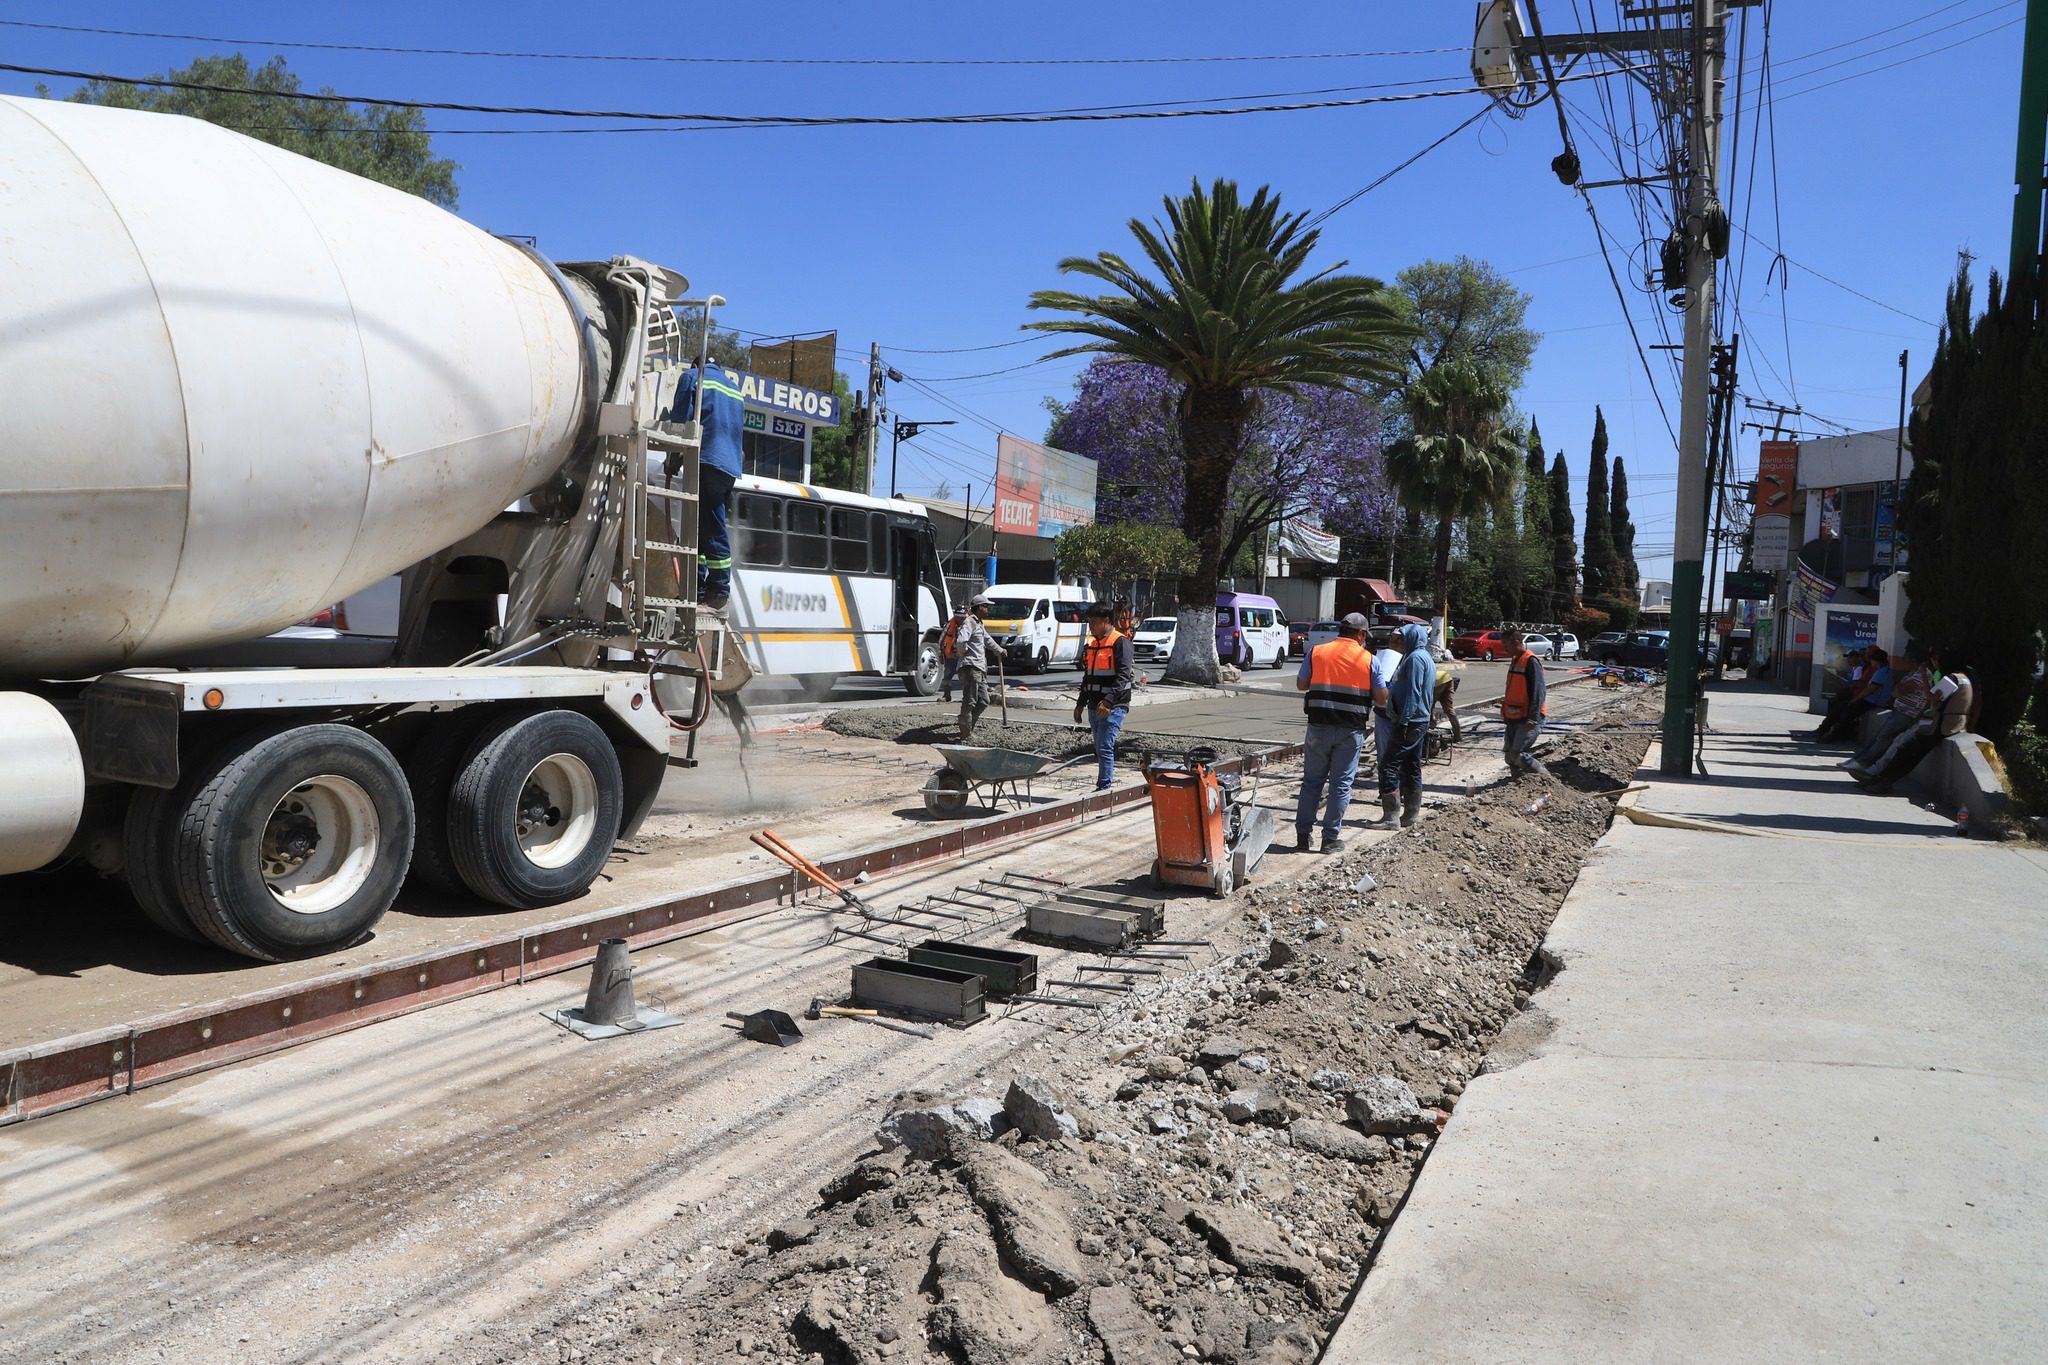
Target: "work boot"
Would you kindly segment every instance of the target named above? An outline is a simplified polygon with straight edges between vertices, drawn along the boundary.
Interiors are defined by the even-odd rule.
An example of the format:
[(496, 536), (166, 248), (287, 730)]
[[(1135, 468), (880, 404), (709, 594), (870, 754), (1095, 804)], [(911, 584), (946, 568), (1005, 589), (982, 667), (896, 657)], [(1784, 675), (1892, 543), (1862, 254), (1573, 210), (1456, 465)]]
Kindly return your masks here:
[(1400, 792), (1401, 811), (1399, 821), (1402, 828), (1410, 828), (1420, 823), (1422, 812), (1422, 798), (1419, 789), (1411, 789)]
[(1541, 777), (1549, 777), (1549, 769), (1539, 760), (1532, 755), (1525, 760), (1526, 770), (1530, 774)]
[(1321, 852), (1326, 855), (1341, 853), (1345, 846), (1343, 838), (1337, 834), (1326, 834), (1321, 844)]
[(1381, 814), (1371, 823), (1377, 826), (1392, 826), (1400, 815), (1399, 798), (1394, 792), (1382, 793), (1380, 800)]
[(1298, 829), (1294, 848), (1295, 852), (1306, 852), (1311, 851), (1311, 832), (1306, 829)]

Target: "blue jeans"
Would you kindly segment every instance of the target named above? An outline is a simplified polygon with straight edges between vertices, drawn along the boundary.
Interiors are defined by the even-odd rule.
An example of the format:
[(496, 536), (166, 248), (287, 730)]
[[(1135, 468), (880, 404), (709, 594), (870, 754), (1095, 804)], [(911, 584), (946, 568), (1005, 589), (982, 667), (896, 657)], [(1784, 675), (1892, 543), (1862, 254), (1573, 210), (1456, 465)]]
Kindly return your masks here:
[(1295, 821), (1297, 834), (1305, 838), (1314, 824), (1319, 805), (1323, 812), (1323, 831), (1326, 839), (1337, 837), (1351, 797), (1364, 737), (1363, 731), (1349, 727), (1309, 723), (1306, 728), (1304, 747), (1304, 778), (1298, 799)]
[(1426, 721), (1405, 725), (1395, 722), (1392, 726), (1392, 752), (1388, 760), (1381, 763), (1380, 788), (1383, 797), (1398, 791), (1402, 793), (1420, 792), (1426, 733), (1429, 727)]
[(1378, 787), (1382, 797), (1393, 795), (1396, 791), (1393, 763), (1393, 753), (1395, 745), (1392, 721), (1384, 712), (1374, 709), (1374, 731), (1375, 753), (1378, 770)]
[(1129, 708), (1121, 706), (1112, 707), (1105, 717), (1092, 705), (1088, 711), (1098, 765), (1097, 790), (1105, 790), (1111, 786), (1114, 773), (1115, 746)]
[(728, 528), (729, 505), (735, 481), (735, 476), (708, 465), (700, 467), (699, 510), (699, 599), (729, 596), (733, 561)]
[(1518, 774), (1526, 770), (1533, 759), (1533, 745), (1542, 725), (1542, 717), (1536, 717), (1525, 720), (1505, 722), (1504, 759), (1509, 772)]

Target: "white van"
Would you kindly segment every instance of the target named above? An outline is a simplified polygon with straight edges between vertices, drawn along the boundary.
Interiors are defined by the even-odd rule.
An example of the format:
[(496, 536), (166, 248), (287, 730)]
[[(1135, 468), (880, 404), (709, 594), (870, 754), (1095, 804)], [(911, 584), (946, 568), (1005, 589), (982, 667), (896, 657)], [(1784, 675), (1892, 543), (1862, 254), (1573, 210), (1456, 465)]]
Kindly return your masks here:
[(1041, 672), (1055, 664), (1079, 665), (1082, 645), (1086, 635), (1085, 612), (1095, 595), (1082, 587), (1053, 584), (1000, 584), (985, 590), (992, 604), (984, 620), (988, 630), (1005, 652), (1007, 669), (1018, 672)]

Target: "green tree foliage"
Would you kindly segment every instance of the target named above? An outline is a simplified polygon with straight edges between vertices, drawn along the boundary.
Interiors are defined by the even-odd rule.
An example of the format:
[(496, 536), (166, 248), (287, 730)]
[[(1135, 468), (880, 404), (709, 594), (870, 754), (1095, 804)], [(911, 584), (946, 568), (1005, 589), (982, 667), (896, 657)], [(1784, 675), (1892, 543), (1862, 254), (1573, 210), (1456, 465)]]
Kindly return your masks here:
[(1611, 594), (1614, 585), (1615, 562), (1608, 483), (1607, 453), (1609, 441), (1603, 412), (1596, 405), (1596, 418), (1590, 454), (1581, 574), (1585, 599), (1595, 603)]
[(1161, 576), (1184, 573), (1193, 567), (1199, 554), (1187, 536), (1176, 528), (1132, 522), (1109, 525), (1098, 523), (1070, 527), (1054, 538), (1055, 563), (1061, 575), (1118, 581), (1142, 579), (1151, 581)]
[(66, 97), (75, 102), (196, 117), (419, 196), (450, 210), (457, 204), (456, 162), (434, 155), (421, 111), (367, 106), (302, 98), (302, 83), (279, 56), (252, 70), (243, 55), (198, 57), (186, 68), (171, 70), (169, 79), (197, 85), (221, 86), (261, 93), (231, 93), (215, 90), (146, 87), (124, 82), (92, 81)]
[(1458, 353), (1469, 357), (1512, 393), (1521, 385), (1541, 335), (1524, 325), (1531, 298), (1488, 263), (1461, 256), (1451, 262), (1427, 260), (1400, 271), (1394, 286), (1416, 331), (1408, 352), (1414, 374), (1425, 373)]
[(1578, 602), (1578, 567), (1576, 561), (1576, 530), (1569, 497), (1569, 475), (1563, 452), (1558, 451), (1549, 471), (1550, 534), (1549, 541), (1553, 612), (1561, 616), (1567, 614)]
[(1263, 186), (1247, 202), (1230, 180), (1218, 179), (1206, 191), (1197, 181), (1186, 195), (1164, 200), (1164, 219), (1128, 224), (1156, 279), (1114, 252), (1062, 260), (1060, 271), (1099, 281), (1114, 291), (1100, 296), (1048, 290), (1033, 294), (1030, 307), (1075, 315), (1026, 325), (1035, 330), (1090, 338), (1053, 354), (1104, 354), (1156, 365), (1182, 388), (1177, 405), (1185, 478), (1181, 528), (1197, 549), (1196, 566), (1180, 580), (1181, 621), (1168, 675), (1189, 682), (1214, 683), (1218, 668), (1213, 629), (1214, 597), (1222, 571), (1228, 488), (1247, 449), (1246, 434), (1262, 392), (1291, 387), (1351, 388), (1393, 382), (1408, 329), (1380, 280), (1340, 273), (1344, 262), (1305, 273), (1319, 237), (1300, 214), (1283, 214), (1278, 196)]
[(1522, 506), (1520, 556), (1524, 571), (1523, 607), (1530, 616), (1542, 619), (1556, 619), (1562, 614), (1554, 590), (1550, 544), (1551, 532), (1550, 490), (1543, 444), (1536, 421), (1530, 422), (1521, 487)]
[(812, 438), (812, 482), (819, 486), (863, 492), (862, 479), (865, 449), (857, 444), (858, 425), (855, 421), (855, 397), (847, 376), (842, 372), (835, 372), (833, 390), (839, 401), (842, 422), (834, 427), (816, 429)]
[(1612, 596), (1640, 603), (1640, 572), (1634, 555), (1635, 533), (1628, 506), (1628, 484), (1623, 457), (1616, 455), (1612, 465), (1610, 515), (1611, 536), (1617, 567), (1617, 576)]
[(1511, 424), (1508, 388), (1495, 376), (1464, 354), (1455, 354), (1418, 377), (1407, 391), (1411, 430), (1387, 449), (1388, 472), (1402, 492), (1404, 504), (1436, 518), (1435, 601), (1446, 611), (1449, 605), (1454, 520), (1489, 512), (1511, 495), (1515, 470), (1523, 458), (1525, 437)]
[(1966, 665), (1982, 701), (1981, 732), (2002, 741), (2032, 703), (2035, 720), (2048, 719), (2048, 689), (2038, 689), (2034, 676), (2048, 622), (2048, 588), (2039, 579), (2048, 569), (2042, 526), (2048, 523), (2048, 435), (2043, 435), (2048, 406), (2041, 391), (2048, 379), (2048, 329), (2043, 326), (2044, 284), (2036, 278), (2005, 294), (1993, 274), (1984, 312), (1972, 319), (1972, 290), (1966, 267), (1951, 285), (1930, 376), (1930, 399), (1912, 418), (1910, 429), (1915, 462), (1908, 488), (1905, 523), (1912, 553), (1907, 626), (1910, 634), (1942, 650), (1945, 660)]

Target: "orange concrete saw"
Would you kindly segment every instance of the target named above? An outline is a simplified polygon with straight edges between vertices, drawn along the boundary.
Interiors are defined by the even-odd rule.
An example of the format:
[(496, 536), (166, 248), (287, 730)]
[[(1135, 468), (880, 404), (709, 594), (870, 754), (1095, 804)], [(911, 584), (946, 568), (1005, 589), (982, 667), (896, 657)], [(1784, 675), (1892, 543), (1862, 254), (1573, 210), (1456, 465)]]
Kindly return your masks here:
[(1144, 774), (1150, 793), (1154, 821), (1156, 856), (1152, 871), (1154, 886), (1181, 885), (1204, 888), (1221, 897), (1245, 883), (1269, 850), (1276, 826), (1273, 811), (1255, 805), (1255, 790), (1247, 792), (1238, 776), (1217, 773), (1218, 752), (1205, 745), (1189, 749), (1178, 763), (1156, 758), (1149, 761)]

